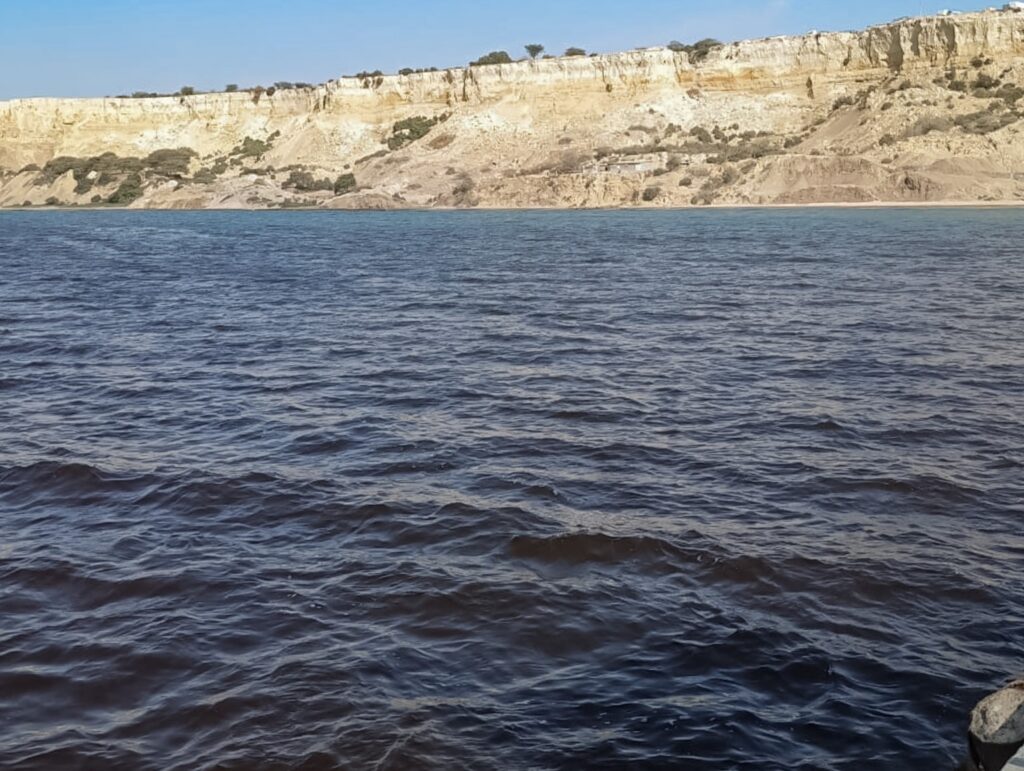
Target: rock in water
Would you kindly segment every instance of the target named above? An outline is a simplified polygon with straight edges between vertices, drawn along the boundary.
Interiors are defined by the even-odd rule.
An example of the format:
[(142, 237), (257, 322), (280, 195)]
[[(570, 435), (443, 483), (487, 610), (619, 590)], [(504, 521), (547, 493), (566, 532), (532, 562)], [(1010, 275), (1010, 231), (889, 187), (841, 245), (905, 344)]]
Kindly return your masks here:
[(1024, 760), (1015, 760), (1014, 756), (1024, 747), (1024, 681), (1018, 681), (980, 702), (972, 714), (970, 736), (972, 756), (976, 764), (985, 771), (1000, 771), (1004, 769), (1019, 768), (1024, 769)]

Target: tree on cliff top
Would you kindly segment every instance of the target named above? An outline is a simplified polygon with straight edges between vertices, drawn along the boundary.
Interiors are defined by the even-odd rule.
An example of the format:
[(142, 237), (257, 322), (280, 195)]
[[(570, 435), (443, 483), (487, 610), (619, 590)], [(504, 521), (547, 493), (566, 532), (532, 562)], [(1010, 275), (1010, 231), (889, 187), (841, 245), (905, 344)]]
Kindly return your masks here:
[(494, 51), (482, 57), (475, 61), (471, 62), (471, 66), (502, 64), (509, 64), (513, 61), (510, 55), (505, 51)]
[(565, 52), (564, 56), (571, 57), (586, 56), (586, 50), (581, 48), (575, 47), (569, 47)]
[(545, 48), (542, 44), (528, 44), (524, 47), (531, 59), (535, 59), (544, 52)]

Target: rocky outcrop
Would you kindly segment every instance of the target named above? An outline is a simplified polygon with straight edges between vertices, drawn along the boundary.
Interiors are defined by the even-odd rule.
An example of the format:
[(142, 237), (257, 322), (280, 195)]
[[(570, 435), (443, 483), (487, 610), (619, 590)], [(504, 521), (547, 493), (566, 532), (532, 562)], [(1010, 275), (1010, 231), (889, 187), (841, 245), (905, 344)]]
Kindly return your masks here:
[[(0, 103), (0, 206), (120, 202), (138, 206), (430, 206), (646, 206), (844, 201), (1014, 200), (1020, 197), (1024, 152), (1021, 148), (1017, 90), (1024, 86), (1024, 15), (1019, 12), (991, 12), (904, 20), (858, 32), (813, 34), (740, 42), (712, 49), (702, 56), (660, 48), (589, 57), (572, 57), (396, 76), (345, 78), (313, 88), (140, 99), (35, 99)], [(170, 174), (146, 161), (151, 152), (178, 148), (194, 151), (188, 171)], [(106, 174), (85, 161), (107, 152), (136, 163), (105, 163)], [(657, 155), (663, 165), (652, 169), (629, 159)], [(46, 165), (61, 157), (82, 161), (48, 169)], [(349, 173), (357, 179), (355, 189), (335, 183)]]

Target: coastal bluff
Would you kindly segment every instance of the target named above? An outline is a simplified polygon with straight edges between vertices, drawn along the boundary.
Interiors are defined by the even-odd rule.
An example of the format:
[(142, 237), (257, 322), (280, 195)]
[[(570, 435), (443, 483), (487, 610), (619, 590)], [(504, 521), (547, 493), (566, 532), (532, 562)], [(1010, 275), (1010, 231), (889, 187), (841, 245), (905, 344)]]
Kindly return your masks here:
[(315, 87), (147, 98), (27, 99), (0, 102), (0, 207), (59, 205), (171, 208), (644, 207), (829, 203), (1012, 202), (1024, 199), (1024, 12), (994, 11), (905, 19), (855, 32), (814, 33), (724, 44), (699, 52), (653, 48), (603, 55), (554, 58), (417, 73), (340, 78)]

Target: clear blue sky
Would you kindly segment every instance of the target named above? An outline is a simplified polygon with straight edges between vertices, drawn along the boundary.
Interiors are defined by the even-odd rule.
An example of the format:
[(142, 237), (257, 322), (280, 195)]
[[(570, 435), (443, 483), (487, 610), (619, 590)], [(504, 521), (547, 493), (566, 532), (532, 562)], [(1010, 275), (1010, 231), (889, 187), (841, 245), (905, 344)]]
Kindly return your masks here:
[(729, 40), (820, 30), (849, 29), (947, 7), (949, 0), (529, 0), (286, 0), (0, 0), (0, 99), (24, 96), (100, 96), (139, 91), (173, 91), (186, 84), (211, 91), (231, 82), (245, 86), (282, 80), (320, 82), (364, 69), (394, 71), (402, 67), (455, 66), (490, 50), (505, 49), (519, 57), (524, 43), (539, 42), (556, 54), (571, 45), (602, 52), (710, 37)]

